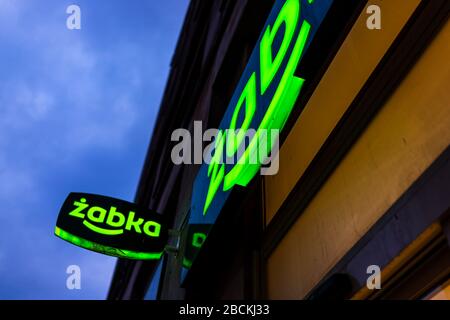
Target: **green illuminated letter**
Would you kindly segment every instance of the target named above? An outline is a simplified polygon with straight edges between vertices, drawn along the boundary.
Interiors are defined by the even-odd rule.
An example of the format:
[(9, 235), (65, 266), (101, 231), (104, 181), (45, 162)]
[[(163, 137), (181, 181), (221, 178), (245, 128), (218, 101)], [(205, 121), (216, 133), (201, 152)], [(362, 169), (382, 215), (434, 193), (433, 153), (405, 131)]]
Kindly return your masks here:
[[(269, 131), (274, 129), (281, 130), (284, 126), (287, 119), (292, 110), (303, 85), (304, 79), (295, 76), (294, 74), (304, 50), (312, 26), (305, 20), (304, 20), (292, 51), (278, 86), (266, 112), (262, 120), (254, 137), (245, 151), (242, 157), (245, 165), (236, 165), (228, 172), (225, 180), (229, 181), (230, 185), (227, 184), (227, 188), (231, 188), (236, 184), (246, 187), (260, 168), (260, 164), (256, 165), (250, 164), (250, 158), (254, 153), (258, 151), (258, 143), (262, 134), (263, 130)], [(273, 141), (270, 141), (269, 148), (266, 148), (267, 152), (262, 157), (266, 157), (268, 153), (272, 148)], [(261, 65), (261, 73), (263, 68)]]
[(225, 134), (220, 130), (216, 138), (215, 143), (215, 147), (214, 154), (208, 167), (208, 177), (211, 177), (209, 186), (203, 211), (203, 215), (205, 215), (207, 210), (209, 207), (224, 177), (225, 169), (222, 159), (223, 152), (225, 139), (226, 134)]
[[(87, 218), (92, 221), (94, 222), (103, 223), (106, 215), (106, 210), (100, 207), (94, 207), (90, 208), (87, 214)], [(93, 214), (95, 213), (97, 212), (99, 213), (97, 217)]]
[(125, 228), (126, 230), (131, 231), (132, 226), (133, 227), (137, 233), (142, 233), (140, 227), (142, 224), (144, 220), (145, 219), (139, 218), (137, 219), (139, 220), (133, 221), (135, 216), (135, 212), (131, 211), (130, 210), (128, 217)]
[[(123, 214), (117, 211), (116, 212), (117, 208), (115, 207), (111, 207), (107, 218), (106, 224), (113, 227), (121, 227), (125, 222), (125, 218)], [(117, 221), (114, 221), (114, 220), (117, 216)]]
[(80, 202), (75, 201), (73, 204), (77, 207), (77, 208), (70, 212), (69, 215), (75, 217), (84, 219), (85, 215), (85, 214), (81, 212), (83, 210), (90, 206), (84, 202), (86, 202), (86, 199), (81, 197)]
[[(246, 131), (249, 127), (253, 118), (256, 108), (256, 73), (254, 72), (250, 77), (248, 81), (241, 94), (233, 113), (231, 121), (229, 127), (226, 148), (226, 153), (228, 157), (232, 157), (236, 152), (244, 137)], [(245, 102), (245, 115), (244, 120), (236, 136), (236, 130), (239, 113), (244, 102)]]
[[(224, 176), (223, 167), (213, 161), (208, 168), (208, 177), (213, 173), (206, 198), (203, 212), (204, 216), (213, 199), (222, 180), (224, 180), (223, 191), (229, 190), (236, 185), (246, 187), (261, 167), (261, 163), (255, 163), (251, 161), (260, 151), (259, 159), (266, 159), (272, 150), (275, 139), (265, 139), (265, 133), (282, 130), (294, 106), (305, 80), (294, 75), (304, 50), (311, 31), (311, 26), (308, 21), (303, 20), (297, 35), (296, 30), (300, 20), (300, 5), (299, 0), (287, 0), (281, 9), (273, 25), (269, 25), (262, 36), (259, 49), (260, 61), (261, 95), (263, 95), (274, 80), (276, 74), (281, 73), (273, 95), (255, 134), (236, 165)], [(256, 107), (256, 103), (253, 99), (253, 73), (242, 93), (231, 120), (230, 129), (235, 129), (240, 109), (244, 100), (246, 101), (246, 113), (242, 128), (246, 128), (250, 124)], [(227, 156), (233, 155), (243, 139), (238, 132), (237, 138), (232, 136), (226, 150)], [(283, 30), (283, 23), (285, 27), (282, 40), (275, 57), (272, 52), (275, 39), (278, 39), (277, 34)], [(268, 147), (258, 151), (260, 142), (265, 140), (269, 140)], [(309, 4), (313, 4), (314, 0), (308, 0)], [(228, 135), (234, 130), (228, 130)]]
[(200, 248), (203, 244), (206, 239), (206, 234), (202, 233), (194, 233), (193, 235), (192, 246), (198, 248)]
[[(287, 0), (279, 14), (272, 28), (269, 24), (261, 40), (260, 47), (260, 60), (261, 82), (261, 95), (263, 95), (275, 76), (286, 54), (293, 37), (296, 26), (299, 18), (300, 9), (299, 0)], [(285, 30), (282, 42), (274, 60), (273, 58), (272, 46), (276, 35), (280, 29), (283, 22), (285, 25)]]
[[(151, 237), (159, 237), (161, 226), (159, 223), (152, 221), (147, 221), (144, 225), (143, 227), (144, 233)], [(150, 230), (151, 226), (153, 230)]]

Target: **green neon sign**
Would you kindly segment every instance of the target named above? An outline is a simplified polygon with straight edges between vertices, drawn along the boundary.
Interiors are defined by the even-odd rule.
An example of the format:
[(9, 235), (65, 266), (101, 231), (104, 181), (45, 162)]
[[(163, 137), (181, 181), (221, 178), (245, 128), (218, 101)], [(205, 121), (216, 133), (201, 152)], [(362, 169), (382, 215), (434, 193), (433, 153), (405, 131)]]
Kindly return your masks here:
[[(279, 132), (284, 126), (300, 93), (302, 87), (305, 80), (294, 75), (299, 62), (304, 52), (306, 44), (311, 32), (311, 24), (305, 19), (300, 21), (301, 9), (300, 0), (287, 0), (278, 13), (274, 22), (267, 25), (259, 43), (259, 87), (257, 81), (257, 70), (251, 73), (240, 94), (232, 113), (231, 119), (227, 126), (228, 138), (222, 129), (215, 141), (215, 152), (208, 167), (208, 176), (210, 180), (203, 207), (203, 215), (207, 214), (209, 208), (221, 186), (223, 191), (228, 191), (237, 185), (246, 187), (261, 167), (261, 162), (254, 163), (250, 159), (263, 159), (268, 157), (273, 147), (273, 137), (267, 135), (273, 131)], [(227, 171), (223, 161), (224, 147), (228, 158), (234, 156), (244, 139), (244, 134), (252, 125), (258, 105), (258, 101), (262, 104), (266, 102), (265, 111), (260, 122), (256, 126), (256, 133), (236, 164)], [(268, 147), (261, 151), (259, 145), (263, 139), (268, 139)], [(260, 97), (264, 96), (271, 87), (273, 92), (269, 101), (265, 96), (264, 102)], [(244, 114), (242, 123), (238, 126), (238, 116)], [(282, 33), (281, 41), (275, 45), (277, 38)], [(263, 157), (254, 155), (259, 152), (264, 152)], [(275, 90), (270, 86), (276, 86)], [(307, 3), (312, 4), (313, 0)], [(277, 46), (277, 51), (273, 49)]]
[(90, 250), (117, 257), (142, 260), (159, 259), (163, 253), (167, 238), (167, 233), (162, 216), (145, 208), (141, 208), (134, 204), (121, 200), (92, 194), (70, 193), (60, 210), (55, 231), (55, 235), (73, 244)]
[[(147, 221), (144, 223), (144, 218), (135, 219), (135, 212), (130, 210), (126, 219), (124, 213), (118, 212), (116, 206), (111, 206), (108, 211), (104, 208), (97, 206), (90, 207), (86, 202), (86, 198), (81, 198), (80, 201), (74, 201), (73, 204), (75, 209), (69, 212), (69, 216), (83, 219), (83, 224), (92, 231), (103, 235), (114, 236), (122, 234), (126, 231), (135, 232), (140, 234), (143, 232), (150, 237), (158, 237), (160, 233), (161, 225), (154, 221)], [(100, 227), (93, 224), (94, 223), (104, 224), (114, 229)], [(83, 212), (86, 208), (87, 212)]]
[(271, 156), (279, 140), (279, 134), (284, 128), (308, 79), (302, 69), (303, 58), (309, 49), (332, 7), (337, 8), (338, 4), (333, 0), (276, 0), (245, 68), (232, 95), (219, 126), (219, 132), (215, 139), (210, 162), (201, 166), (194, 181), (186, 240), (185, 267), (182, 271), (182, 279), (188, 274), (188, 265), (195, 265), (196, 256), (202, 249), (192, 245), (192, 233), (200, 230), (206, 237), (202, 243), (206, 243), (206, 239), (225, 207), (233, 211), (235, 203), (226, 203), (232, 193), (238, 200), (243, 195), (235, 190), (247, 187), (258, 172)]

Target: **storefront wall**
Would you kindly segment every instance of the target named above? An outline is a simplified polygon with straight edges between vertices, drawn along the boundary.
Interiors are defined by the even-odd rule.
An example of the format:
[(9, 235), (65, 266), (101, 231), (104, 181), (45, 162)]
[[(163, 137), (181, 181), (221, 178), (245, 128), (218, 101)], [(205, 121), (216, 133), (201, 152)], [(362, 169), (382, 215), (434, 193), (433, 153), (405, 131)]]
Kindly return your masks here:
[[(450, 70), (446, 62), (450, 52), (448, 41), (450, 34), (450, 26), (448, 22), (420, 59), (371, 123), (267, 260), (267, 294), (269, 299), (300, 299), (305, 297), (321, 280), (327, 273), (385, 213), (392, 205), (450, 144), (450, 117), (448, 84), (450, 80)], [(365, 22), (367, 15), (363, 12), (298, 120), (280, 151), (280, 171), (278, 175), (268, 177), (265, 181), (265, 208), (267, 224), (271, 221), (291, 190), (347, 108), (418, 5), (419, 1), (407, 0), (383, 1), (383, 32), (367, 30)]]

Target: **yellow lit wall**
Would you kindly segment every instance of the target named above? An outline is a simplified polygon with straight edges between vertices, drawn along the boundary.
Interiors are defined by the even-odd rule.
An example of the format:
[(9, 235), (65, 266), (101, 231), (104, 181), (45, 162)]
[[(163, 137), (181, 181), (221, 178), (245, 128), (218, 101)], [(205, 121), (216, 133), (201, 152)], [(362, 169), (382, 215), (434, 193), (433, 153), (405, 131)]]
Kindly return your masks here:
[(439, 288), (439, 289), (434, 292), (428, 297), (427, 296), (426, 300), (450, 300), (450, 281), (446, 281), (448, 282), (446, 283)]
[(266, 177), (266, 220), (268, 224), (287, 196), (306, 169), (326, 139), (369, 77), (404, 25), (420, 1), (416, 0), (390, 0), (388, 1), (370, 1), (370, 4), (379, 4), (382, 9), (382, 30), (368, 30), (366, 24), (367, 14), (363, 12), (337, 54), (280, 150), (280, 169), (277, 175)]
[[(449, 23), (443, 29), (363, 134), (269, 258), (267, 262), (268, 299), (300, 299), (304, 297), (428, 167), (450, 143), (450, 69), (448, 64), (450, 31)], [(365, 26), (365, 15), (358, 21), (330, 68), (305, 111), (299, 119), (280, 153), (282, 174), (266, 179), (266, 207), (269, 220), (278, 209), (334, 125), (342, 114), (414, 9), (418, 1), (382, 1), (384, 8), (383, 32), (374, 36)], [(385, 7), (392, 4), (392, 12)]]

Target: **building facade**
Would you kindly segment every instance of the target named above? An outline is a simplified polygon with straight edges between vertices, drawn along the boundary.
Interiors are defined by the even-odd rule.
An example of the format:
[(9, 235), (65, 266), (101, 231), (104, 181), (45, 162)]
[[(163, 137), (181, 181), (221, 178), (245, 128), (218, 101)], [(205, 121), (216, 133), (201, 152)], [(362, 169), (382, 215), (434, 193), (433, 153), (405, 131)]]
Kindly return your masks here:
[[(371, 0), (367, 1), (309, 0), (193, 0), (190, 4), (172, 61), (170, 74), (140, 180), (135, 201), (166, 215), (172, 229), (166, 255), (159, 261), (118, 260), (108, 299), (416, 299), (449, 298), (450, 257), (450, 64), (450, 26), (448, 19), (450, 4), (447, 0)], [(300, 40), (307, 21), (310, 28), (291, 78), (304, 81), (294, 98), (282, 100), (293, 104), (280, 123), (278, 173), (271, 175), (256, 175), (246, 183), (238, 183), (232, 188), (214, 189), (210, 207), (203, 201), (216, 173), (206, 164), (175, 164), (171, 155), (176, 142), (170, 138), (176, 129), (184, 128), (194, 136), (200, 122), (200, 132), (210, 128), (220, 128), (230, 114), (230, 106), (240, 105), (240, 90), (255, 70), (258, 86), (255, 116), (266, 117), (271, 107), (259, 115), (264, 93), (263, 47), (266, 35), (274, 47), (268, 65), (273, 67), (289, 32), (289, 19), (297, 19), (292, 31)], [(293, 58), (296, 46), (288, 44), (286, 53)], [(279, 77), (273, 96), (281, 86), (286, 72)], [(251, 100), (246, 99), (246, 112), (250, 111)], [(279, 65), (287, 71), (290, 60)], [(277, 20), (284, 17), (277, 31)], [(239, 120), (244, 117), (238, 109)]]

